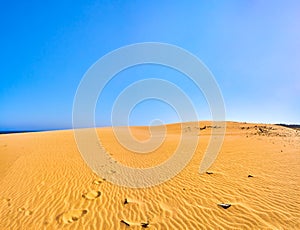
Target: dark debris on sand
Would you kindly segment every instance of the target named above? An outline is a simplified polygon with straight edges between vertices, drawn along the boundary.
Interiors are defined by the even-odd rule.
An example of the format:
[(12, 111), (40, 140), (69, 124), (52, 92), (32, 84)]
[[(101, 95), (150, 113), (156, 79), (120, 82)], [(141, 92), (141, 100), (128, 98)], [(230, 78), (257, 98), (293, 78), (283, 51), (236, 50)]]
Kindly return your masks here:
[(130, 224), (123, 220), (119, 221), (127, 226), (130, 226)]
[(141, 226), (144, 228), (148, 228), (149, 222), (148, 220), (146, 223), (141, 223)]
[(231, 204), (223, 203), (219, 204), (218, 205), (218, 206), (224, 208), (225, 209), (229, 209), (227, 208), (231, 207)]

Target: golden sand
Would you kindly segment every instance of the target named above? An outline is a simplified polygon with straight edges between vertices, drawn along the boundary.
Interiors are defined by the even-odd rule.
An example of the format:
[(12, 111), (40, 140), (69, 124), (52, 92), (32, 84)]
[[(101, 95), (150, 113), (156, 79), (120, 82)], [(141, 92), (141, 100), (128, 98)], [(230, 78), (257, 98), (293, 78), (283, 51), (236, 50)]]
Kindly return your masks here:
[[(73, 130), (0, 135), (0, 229), (160, 229), (300, 229), (300, 131), (274, 125), (252, 124), (228, 122), (225, 140), (221, 151), (208, 173), (198, 174), (199, 166), (209, 140), (212, 127), (209, 127), (209, 122), (201, 122), (200, 127), (207, 126), (202, 130), (196, 129), (194, 123), (184, 123), (182, 131), (199, 136), (199, 143), (191, 162), (177, 176), (166, 182), (150, 188), (136, 189), (117, 186), (98, 176), (85, 164), (77, 148)], [(110, 128), (101, 128), (97, 130), (103, 146), (110, 153), (113, 160), (132, 167), (150, 167), (169, 159), (178, 143), (181, 130), (180, 123), (167, 126), (167, 136), (161, 146), (152, 153), (144, 155), (133, 153), (118, 144)], [(146, 140), (150, 135), (147, 127), (133, 127), (132, 131), (137, 140)], [(232, 204), (227, 210), (217, 205), (222, 203)]]

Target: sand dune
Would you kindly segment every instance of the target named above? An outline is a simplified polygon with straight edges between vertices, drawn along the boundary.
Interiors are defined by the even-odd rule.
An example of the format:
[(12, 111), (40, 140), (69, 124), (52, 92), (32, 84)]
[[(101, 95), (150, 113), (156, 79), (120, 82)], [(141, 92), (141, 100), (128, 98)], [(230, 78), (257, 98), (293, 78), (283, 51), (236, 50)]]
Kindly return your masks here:
[[(104, 178), (97, 176), (84, 162), (77, 148), (72, 130), (17, 134), (0, 135), (0, 229), (160, 229), (300, 229), (300, 131), (274, 125), (227, 122), (227, 129), (224, 143), (218, 158), (209, 170), (210, 173), (198, 174), (199, 166), (210, 138), (211, 129), (218, 129), (207, 122), (200, 122), (200, 129), (193, 123), (176, 124), (168, 125), (166, 130), (161, 127), (154, 127), (152, 135), (157, 136), (167, 134), (162, 144), (150, 154), (137, 154), (126, 149), (118, 143), (111, 128), (101, 128), (97, 130), (102, 146), (111, 154), (112, 164), (116, 161), (131, 167), (144, 168), (159, 164), (169, 158), (177, 147), (181, 131), (186, 135), (199, 136), (199, 143), (195, 153), (188, 166), (172, 179), (155, 187), (138, 189), (116, 186)], [(131, 131), (137, 140), (146, 140), (151, 136), (148, 127), (132, 127)], [(217, 204), (232, 204), (226, 210)], [(118, 172), (107, 172), (113, 174)]]

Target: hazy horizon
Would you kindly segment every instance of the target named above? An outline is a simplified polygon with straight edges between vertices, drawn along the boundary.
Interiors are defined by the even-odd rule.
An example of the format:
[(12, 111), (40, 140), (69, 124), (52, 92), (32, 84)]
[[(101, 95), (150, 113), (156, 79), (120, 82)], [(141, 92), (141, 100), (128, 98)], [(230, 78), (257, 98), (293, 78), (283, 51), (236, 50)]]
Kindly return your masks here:
[[(0, 129), (0, 134), (20, 133), (33, 132), (37, 132), (54, 131), (67, 130), (71, 130), (74, 128), (70, 127), (64, 127), (58, 128), (52, 127), (54, 128), (46, 129), (22, 129), (24, 130), (20, 129), (20, 130), (12, 128), (13, 129)], [(265, 123), (253, 122), (233, 121), (226, 120), (225, 122), (233, 122), (249, 124), (262, 124), (273, 125), (288, 126), (289, 128), (293, 128), (289, 126), (300, 126), (300, 124), (294, 124), (288, 123), (290, 124), (284, 123)], [(202, 121), (203, 122), (208, 121), (206, 120), (201, 120), (197, 121), (187, 121), (183, 122), (167, 123), (162, 125), (169, 125), (181, 123), (185, 123), (200, 122), (200, 126)], [(83, 129), (86, 128), (105, 128), (114, 127), (111, 125), (106, 125), (106, 126), (86, 127), (82, 127)], [(129, 127), (134, 127), (153, 126), (161, 126), (159, 125), (153, 125), (149, 124), (151, 125), (133, 125)], [(116, 127), (123, 127), (121, 126), (113, 126)]]

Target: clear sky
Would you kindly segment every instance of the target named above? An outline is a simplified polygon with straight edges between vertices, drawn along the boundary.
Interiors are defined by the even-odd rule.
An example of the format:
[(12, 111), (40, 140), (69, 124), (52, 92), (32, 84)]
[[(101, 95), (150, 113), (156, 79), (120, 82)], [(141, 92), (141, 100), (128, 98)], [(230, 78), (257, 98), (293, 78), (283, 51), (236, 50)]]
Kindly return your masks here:
[[(1, 31), (0, 42), (1, 57), (0, 94), (0, 130), (45, 129), (71, 128), (73, 99), (80, 81), (87, 69), (103, 55), (122, 46), (140, 42), (162, 42), (174, 44), (191, 52), (204, 62), (214, 75), (222, 91), (225, 102), (227, 120), (270, 123), (300, 123), (300, 1), (265, 1), (261, 0), (211, 1), (93, 1), (89, 0), (79, 1), (59, 1), (53, 0), (46, 3), (42, 1), (6, 1), (1, 3), (0, 14)], [(137, 80), (149, 77), (163, 78), (181, 86), (187, 93), (195, 104), (199, 119), (210, 119), (209, 109), (203, 96), (180, 74), (170, 69), (154, 66), (140, 66), (118, 74), (103, 94), (103, 98), (98, 100), (96, 112), (96, 121), (99, 126), (110, 125), (110, 108), (116, 96), (127, 86)], [(161, 102), (153, 100), (138, 104), (130, 116), (130, 124), (135, 125), (147, 124), (156, 117), (166, 123), (179, 121), (172, 108)]]

